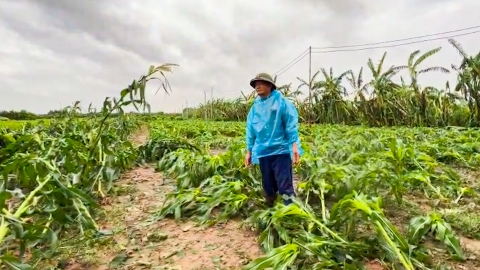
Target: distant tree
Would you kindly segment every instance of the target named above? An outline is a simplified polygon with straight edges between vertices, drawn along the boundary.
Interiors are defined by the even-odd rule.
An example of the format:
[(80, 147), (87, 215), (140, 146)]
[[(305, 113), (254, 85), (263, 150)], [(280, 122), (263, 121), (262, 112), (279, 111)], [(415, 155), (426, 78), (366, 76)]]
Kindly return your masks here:
[(35, 114), (31, 112), (25, 111), (27, 110), (16, 111), (10, 110), (12, 111), (1, 111), (0, 113), (0, 117), (4, 117), (8, 118), (12, 120), (33, 120), (38, 119), (38, 116)]

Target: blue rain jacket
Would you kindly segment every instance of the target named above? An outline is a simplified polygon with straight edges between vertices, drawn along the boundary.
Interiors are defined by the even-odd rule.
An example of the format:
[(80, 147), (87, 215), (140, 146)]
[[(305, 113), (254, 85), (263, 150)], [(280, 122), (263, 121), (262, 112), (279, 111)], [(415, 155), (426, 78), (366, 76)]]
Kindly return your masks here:
[(258, 158), (274, 155), (290, 153), (293, 159), (292, 144), (296, 142), (301, 156), (303, 152), (300, 144), (300, 140), (298, 132), (298, 113), (294, 105), (288, 100), (278, 91), (274, 90), (269, 97), (265, 98), (257, 97), (247, 116), (247, 126), (246, 130), (247, 150), (251, 151), (252, 159), (252, 164), (259, 164)]

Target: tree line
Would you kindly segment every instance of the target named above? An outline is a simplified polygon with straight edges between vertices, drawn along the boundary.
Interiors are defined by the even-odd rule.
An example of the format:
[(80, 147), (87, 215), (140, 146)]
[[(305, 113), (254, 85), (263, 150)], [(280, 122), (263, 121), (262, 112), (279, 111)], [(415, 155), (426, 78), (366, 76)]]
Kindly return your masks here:
[[(468, 55), (460, 44), (451, 38), (449, 42), (462, 57), (462, 61), (457, 65), (452, 65), (451, 69), (438, 66), (419, 68), (425, 61), (439, 52), (441, 48), (435, 48), (424, 53), (417, 49), (409, 55), (405, 65), (385, 67), (386, 51), (376, 65), (372, 59), (368, 59), (366, 69), (362, 68), (356, 72), (350, 70), (337, 74), (331, 69), (321, 69), (313, 75), (310, 82), (299, 78), (300, 86), (294, 90), (290, 84), (279, 87), (280, 91), (296, 105), (301, 121), (314, 123), (380, 126), (480, 126), (480, 52), (474, 55)], [(255, 90), (234, 100), (222, 99), (214, 99), (188, 110), (189, 116), (203, 118), (206, 114), (219, 121), (245, 121), (248, 111), (256, 96)], [(456, 83), (452, 86), (447, 81), (442, 88), (421, 85), (420, 81), (422, 74), (431, 72), (456, 73)], [(312, 100), (306, 99), (300, 96), (302, 88), (307, 88), (311, 84), (312, 91)], [(408, 71), (409, 82), (398, 76), (400, 71)], [(349, 85), (353, 92), (353, 99), (347, 99), (348, 91), (345, 85)], [(371, 80), (365, 81), (363, 76), (366, 71), (373, 75)]]

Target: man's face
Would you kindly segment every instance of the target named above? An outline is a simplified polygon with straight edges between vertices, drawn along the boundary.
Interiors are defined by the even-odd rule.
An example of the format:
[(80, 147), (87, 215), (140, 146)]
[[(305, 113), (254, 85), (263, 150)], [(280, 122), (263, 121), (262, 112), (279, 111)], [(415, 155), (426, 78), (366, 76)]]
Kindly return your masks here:
[(270, 83), (262, 81), (256, 81), (255, 84), (255, 89), (258, 95), (262, 97), (268, 96), (271, 92), (272, 85)]

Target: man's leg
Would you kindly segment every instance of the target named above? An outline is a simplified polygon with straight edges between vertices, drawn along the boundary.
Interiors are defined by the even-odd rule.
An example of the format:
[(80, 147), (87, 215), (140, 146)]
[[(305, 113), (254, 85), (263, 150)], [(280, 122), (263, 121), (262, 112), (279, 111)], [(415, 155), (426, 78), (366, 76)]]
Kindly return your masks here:
[(259, 159), (259, 163), (262, 176), (262, 184), (265, 195), (266, 202), (269, 207), (273, 206), (276, 199), (278, 189), (277, 184), (275, 180), (275, 176), (274, 171), (272, 165), (272, 157), (268, 156)]
[[(295, 192), (293, 184), (293, 173), (292, 160), (290, 154), (282, 154), (274, 156), (275, 158), (272, 163), (276, 182), (277, 182), (278, 189), (280, 196), (286, 195), (290, 197), (295, 196)], [(284, 200), (285, 205), (292, 203), (292, 200), (288, 199), (289, 200)]]

